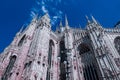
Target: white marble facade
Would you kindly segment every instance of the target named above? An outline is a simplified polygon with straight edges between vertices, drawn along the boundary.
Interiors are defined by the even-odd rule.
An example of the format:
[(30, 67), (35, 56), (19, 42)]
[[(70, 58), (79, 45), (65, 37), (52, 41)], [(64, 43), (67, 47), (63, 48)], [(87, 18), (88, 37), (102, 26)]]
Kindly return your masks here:
[(55, 31), (55, 32), (51, 30), (51, 26), (50, 21), (48, 14), (46, 14), (41, 18), (35, 17), (31, 22), (26, 28), (25, 30), (20, 30), (16, 35), (14, 39), (10, 45), (4, 50), (2, 54), (0, 54), (0, 80), (120, 80), (120, 29), (118, 26), (114, 28), (104, 28), (97, 22), (93, 16), (92, 15), (92, 20), (88, 20), (88, 17), (87, 20), (87, 24), (85, 28), (85, 29), (78, 28), (74, 28), (70, 27), (66, 18), (64, 27), (61, 22), (60, 27), (60, 28)]

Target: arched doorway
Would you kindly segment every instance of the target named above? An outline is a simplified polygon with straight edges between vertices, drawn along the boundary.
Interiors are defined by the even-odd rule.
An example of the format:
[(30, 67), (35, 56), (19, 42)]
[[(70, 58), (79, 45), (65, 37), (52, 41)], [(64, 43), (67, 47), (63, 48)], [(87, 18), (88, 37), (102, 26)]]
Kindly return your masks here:
[(83, 43), (78, 46), (79, 54), (81, 57), (81, 62), (83, 63), (82, 67), (83, 65), (83, 72), (85, 80), (99, 80), (97, 72), (96, 65), (94, 64), (95, 62), (95, 58), (92, 50), (91, 47), (88, 46), (88, 44)]
[(120, 36), (118, 37), (116, 37), (114, 41), (115, 47), (119, 54), (120, 56)]

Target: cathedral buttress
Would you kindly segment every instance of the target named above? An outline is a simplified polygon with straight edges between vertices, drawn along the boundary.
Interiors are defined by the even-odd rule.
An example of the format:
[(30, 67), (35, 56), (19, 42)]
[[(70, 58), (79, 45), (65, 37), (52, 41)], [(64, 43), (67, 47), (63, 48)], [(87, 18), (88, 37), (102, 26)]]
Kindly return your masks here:
[(117, 73), (117, 69), (115, 63), (112, 59), (110, 53), (110, 47), (109, 49), (107, 44), (106, 46), (106, 43), (103, 37), (104, 35), (105, 37), (104, 30), (101, 25), (97, 22), (93, 16), (92, 17), (92, 22), (89, 22), (87, 26), (87, 30), (89, 35), (92, 42), (92, 44), (94, 52), (97, 62), (98, 63), (101, 74), (101, 77), (98, 78), (103, 80), (110, 79), (114, 79), (119, 80), (120, 78), (120, 77), (116, 75)]

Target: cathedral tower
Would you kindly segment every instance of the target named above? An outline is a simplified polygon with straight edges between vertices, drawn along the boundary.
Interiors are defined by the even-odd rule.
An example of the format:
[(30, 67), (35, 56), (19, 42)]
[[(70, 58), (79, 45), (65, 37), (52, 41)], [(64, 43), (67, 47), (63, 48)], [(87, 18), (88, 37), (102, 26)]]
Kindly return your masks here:
[(65, 19), (65, 26), (63, 26), (61, 21), (59, 28), (55, 32), (51, 30), (51, 28), (50, 19), (48, 14), (43, 15), (45, 16), (39, 17), (40, 16), (35, 16), (29, 25), (23, 30), (23, 28), (17, 33), (12, 42), (0, 55), (0, 79), (3, 80), (120, 80), (120, 31), (119, 24), (115, 25), (118, 27), (112, 28), (104, 28), (92, 15), (91, 18), (93, 20), (89, 20), (87, 16), (87, 24), (85, 29), (78, 28), (74, 28), (70, 27), (70, 26), (66, 16)]

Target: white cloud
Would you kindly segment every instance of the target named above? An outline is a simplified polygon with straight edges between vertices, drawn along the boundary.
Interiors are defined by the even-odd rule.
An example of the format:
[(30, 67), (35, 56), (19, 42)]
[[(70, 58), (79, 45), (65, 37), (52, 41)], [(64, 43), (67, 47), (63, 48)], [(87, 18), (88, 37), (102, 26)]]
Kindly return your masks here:
[(42, 10), (45, 14), (46, 13), (49, 11), (44, 7), (46, 6), (42, 6)]
[(52, 17), (55, 19), (56, 19), (59, 17), (57, 16)]

